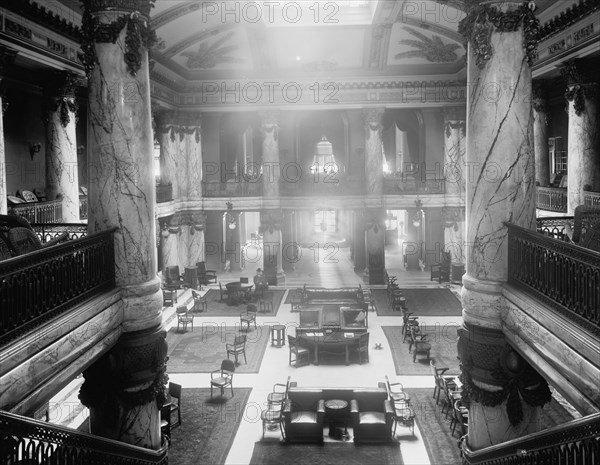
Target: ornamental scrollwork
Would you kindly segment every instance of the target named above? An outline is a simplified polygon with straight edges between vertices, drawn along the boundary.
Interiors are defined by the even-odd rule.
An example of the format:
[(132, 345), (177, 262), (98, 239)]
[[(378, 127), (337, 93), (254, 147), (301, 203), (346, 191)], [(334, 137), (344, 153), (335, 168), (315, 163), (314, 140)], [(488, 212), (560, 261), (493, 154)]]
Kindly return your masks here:
[(539, 21), (526, 3), (513, 11), (503, 12), (493, 6), (477, 4), (471, 7), (465, 18), (459, 24), (459, 32), (471, 45), (476, 61), (477, 68), (483, 69), (494, 53), (491, 43), (491, 36), (494, 29), (499, 32), (516, 32), (521, 25), (523, 29), (523, 46), (527, 59), (527, 63), (531, 66), (537, 57), (537, 47), (540, 25)]
[(582, 61), (571, 60), (565, 63), (560, 69), (562, 77), (567, 84), (567, 88), (564, 95), (566, 100), (573, 103), (573, 108), (577, 116), (581, 116), (585, 110), (586, 106), (586, 99), (594, 100), (598, 95), (598, 85), (591, 77), (590, 69), (589, 71)]

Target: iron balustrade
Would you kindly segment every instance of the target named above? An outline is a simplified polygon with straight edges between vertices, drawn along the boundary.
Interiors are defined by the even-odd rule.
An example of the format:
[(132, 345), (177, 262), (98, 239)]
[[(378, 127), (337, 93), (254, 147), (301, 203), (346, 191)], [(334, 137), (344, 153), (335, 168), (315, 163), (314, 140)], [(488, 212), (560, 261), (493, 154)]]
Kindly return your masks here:
[(19, 337), (92, 297), (115, 287), (114, 236), (114, 228), (77, 239), (0, 262), (0, 345)]
[(262, 180), (248, 181), (241, 177), (237, 179), (232, 179), (227, 182), (213, 181), (202, 181), (202, 195), (205, 197), (250, 197), (262, 195)]
[(574, 225), (574, 216), (563, 216), (561, 217), (545, 217), (537, 218), (537, 232), (560, 240), (566, 240), (567, 231), (569, 228), (572, 232)]
[(596, 192), (592, 192), (584, 191), (584, 205), (589, 206), (600, 206), (600, 193)]
[(30, 463), (56, 465), (168, 465), (168, 446), (164, 436), (160, 450), (152, 450), (97, 436), (60, 426), (20, 416), (7, 412), (0, 411), (0, 463), (21, 464)]
[(540, 209), (565, 213), (567, 212), (567, 188), (559, 188), (536, 186), (536, 207)]
[(86, 195), (79, 195), (79, 216), (80, 220), (88, 219), (88, 196)]
[(473, 451), (468, 448), (468, 439), (462, 442), (463, 464), (468, 465), (531, 465), (538, 464), (569, 465), (573, 464), (584, 465), (596, 465), (600, 456), (600, 412), (559, 425), (496, 445)]
[(62, 221), (62, 199), (37, 202), (24, 203), (11, 206), (10, 209), (17, 215), (24, 217), (31, 223), (57, 223)]
[(87, 236), (87, 224), (83, 223), (35, 223), (31, 225), (41, 242), (45, 243), (51, 240), (65, 232), (69, 233), (69, 240), (78, 239)]
[(600, 253), (569, 243), (554, 239), (509, 223), (505, 223), (508, 228), (508, 282), (518, 287), (559, 312), (565, 317), (595, 334), (600, 336)]

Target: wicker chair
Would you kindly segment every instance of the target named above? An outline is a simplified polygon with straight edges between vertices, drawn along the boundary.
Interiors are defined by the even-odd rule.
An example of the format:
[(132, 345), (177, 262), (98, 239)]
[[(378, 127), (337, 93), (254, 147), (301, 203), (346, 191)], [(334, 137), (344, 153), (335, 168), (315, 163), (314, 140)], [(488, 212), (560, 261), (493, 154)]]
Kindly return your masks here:
[(25, 254), (56, 245), (69, 239), (69, 233), (63, 232), (52, 240), (42, 243), (28, 221), (24, 218), (13, 215), (0, 215), (0, 235), (6, 247), (2, 247), (2, 256), (6, 255), (6, 248), (8, 248), (12, 256), (16, 256)]

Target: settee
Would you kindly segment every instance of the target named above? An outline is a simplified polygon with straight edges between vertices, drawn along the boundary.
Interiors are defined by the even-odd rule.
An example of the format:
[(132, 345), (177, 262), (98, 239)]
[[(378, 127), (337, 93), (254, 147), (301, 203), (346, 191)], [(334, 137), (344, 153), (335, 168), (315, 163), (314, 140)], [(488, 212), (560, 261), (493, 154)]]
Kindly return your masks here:
[(305, 286), (302, 290), (297, 290), (296, 294), (301, 296), (302, 302), (305, 305), (333, 304), (346, 305), (357, 305), (362, 306), (363, 300), (363, 293), (357, 288), (309, 288)]
[(325, 402), (334, 399), (346, 401), (348, 405), (345, 411), (346, 425), (354, 428), (354, 441), (358, 443), (387, 442), (392, 440), (393, 419), (394, 411), (384, 383), (379, 383), (378, 387), (366, 388), (315, 388), (292, 386), (288, 391), (288, 396), (284, 409), (284, 425), (286, 441), (291, 442), (323, 442), (323, 434), (324, 426), (329, 423), (328, 413), (325, 408)]

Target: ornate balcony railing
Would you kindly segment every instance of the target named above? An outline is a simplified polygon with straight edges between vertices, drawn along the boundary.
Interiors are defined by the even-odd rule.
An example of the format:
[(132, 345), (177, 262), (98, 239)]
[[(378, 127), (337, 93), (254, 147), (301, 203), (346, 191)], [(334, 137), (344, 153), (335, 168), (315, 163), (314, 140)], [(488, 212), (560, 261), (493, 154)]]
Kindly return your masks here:
[(362, 179), (354, 179), (349, 177), (344, 174), (335, 174), (323, 174), (315, 175), (311, 174), (295, 182), (284, 180), (280, 183), (280, 194), (283, 196), (297, 196), (301, 197), (310, 196), (365, 195), (366, 191), (366, 182)]
[(163, 446), (158, 450), (152, 450), (97, 436), (60, 426), (0, 411), (0, 439), (1, 463), (14, 464), (83, 465), (168, 465), (168, 446), (163, 437)]
[(202, 183), (203, 193), (203, 197), (250, 197), (262, 195), (262, 184), (261, 180), (249, 182), (240, 177), (239, 179), (233, 179), (226, 182), (214, 181), (205, 181)]
[(156, 199), (157, 203), (161, 203), (168, 202), (173, 200), (173, 189), (172, 184), (157, 184), (156, 187)]
[(48, 320), (61, 314), (80, 303), (104, 291), (115, 287), (114, 242), (114, 228), (34, 252), (0, 262), (0, 345), (36, 328)]
[(584, 205), (589, 206), (600, 206), (600, 193), (596, 192), (592, 192), (584, 191)]
[(392, 195), (395, 194), (445, 194), (445, 179), (421, 179), (402, 176), (400, 177), (384, 177), (384, 193)]
[(51, 240), (65, 232), (68, 232), (70, 240), (79, 239), (87, 235), (87, 224), (79, 223), (59, 223), (55, 224), (49, 223), (35, 223), (31, 225), (42, 243), (45, 243)]
[(10, 207), (14, 212), (14, 213), (27, 219), (31, 223), (60, 223), (62, 220), (62, 200), (60, 199), (47, 201), (26, 203), (14, 205)]
[(465, 465), (520, 465), (547, 464), (567, 465), (571, 464), (586, 465), (594, 465), (598, 463), (598, 455), (600, 451), (600, 413), (591, 415), (538, 432), (496, 445), (475, 451), (470, 450), (468, 446), (468, 439), (462, 442), (463, 461)]
[(81, 220), (88, 219), (88, 196), (86, 195), (79, 195), (79, 207), (80, 205), (79, 217)]
[(554, 238), (560, 240), (565, 240), (567, 226), (572, 232), (574, 225), (574, 216), (565, 216), (563, 217), (547, 217), (537, 218), (537, 232)]
[(540, 209), (565, 213), (567, 212), (567, 188), (562, 188), (546, 187), (536, 186), (536, 207)]
[(506, 222), (508, 229), (508, 283), (517, 286), (560, 313), (566, 318), (585, 328), (596, 335), (600, 335), (600, 253), (579, 246), (554, 239)]

